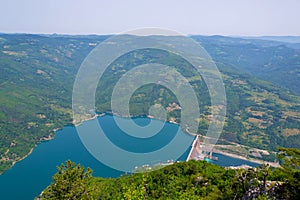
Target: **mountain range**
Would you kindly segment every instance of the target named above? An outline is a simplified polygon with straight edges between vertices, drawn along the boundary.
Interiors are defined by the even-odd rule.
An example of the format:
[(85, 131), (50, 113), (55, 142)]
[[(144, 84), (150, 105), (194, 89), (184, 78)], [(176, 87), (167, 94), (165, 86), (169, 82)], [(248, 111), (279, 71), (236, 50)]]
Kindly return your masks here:
[[(55, 130), (68, 124), (72, 124), (72, 92), (74, 80), (81, 63), (94, 47), (109, 37), (94, 35), (80, 36), (58, 35), (6, 34), (0, 34), (0, 168), (0, 172), (5, 171), (17, 161), (26, 156), (35, 145), (54, 136)], [(227, 96), (227, 114), (224, 130), (221, 136), (225, 141), (234, 142), (262, 149), (275, 150), (279, 146), (300, 148), (300, 50), (298, 40), (289, 38), (277, 40), (269, 37), (257, 38), (250, 38), (215, 36), (190, 36), (196, 41), (203, 46), (213, 59), (222, 74)], [(131, 69), (133, 64), (141, 64), (153, 61), (174, 66), (177, 70), (187, 77), (192, 86), (202, 91), (198, 96), (202, 113), (198, 120), (199, 124), (198, 134), (204, 133), (207, 129), (210, 117), (210, 101), (206, 86), (200, 76), (191, 71), (189, 65), (183, 60), (168, 52), (145, 49), (138, 52), (131, 52), (119, 58), (108, 68), (100, 82), (97, 90), (96, 103), (96, 112), (110, 112), (110, 98), (113, 87), (120, 76)], [(148, 108), (152, 105), (159, 103), (169, 110), (168, 120), (180, 121), (180, 111), (172, 108), (180, 104), (173, 93), (166, 88), (154, 84), (141, 87), (132, 95), (130, 108), (132, 115), (148, 115)]]

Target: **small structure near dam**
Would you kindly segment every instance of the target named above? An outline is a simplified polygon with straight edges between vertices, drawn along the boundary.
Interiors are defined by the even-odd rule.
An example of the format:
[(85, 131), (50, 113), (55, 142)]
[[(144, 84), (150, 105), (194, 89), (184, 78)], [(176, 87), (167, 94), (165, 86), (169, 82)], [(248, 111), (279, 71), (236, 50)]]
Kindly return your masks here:
[(194, 141), (193, 141), (191, 150), (187, 158), (187, 161), (192, 160), (203, 160), (207, 159), (214, 160), (218, 160), (218, 157), (212, 155), (213, 152), (212, 151), (208, 152), (203, 151), (202, 145), (201, 145), (200, 141), (200, 137), (197, 135)]

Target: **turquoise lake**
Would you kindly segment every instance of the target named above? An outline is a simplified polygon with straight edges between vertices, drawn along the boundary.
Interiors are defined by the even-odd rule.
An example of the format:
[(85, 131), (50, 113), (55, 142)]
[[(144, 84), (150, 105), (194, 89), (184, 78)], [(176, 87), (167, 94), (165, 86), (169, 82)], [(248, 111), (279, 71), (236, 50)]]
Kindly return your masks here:
[[(39, 144), (27, 158), (15, 164), (16, 165), (0, 176), (0, 199), (5, 200), (26, 200), (32, 199), (38, 195), (52, 181), (51, 177), (56, 173), (56, 166), (57, 166), (69, 159), (86, 167), (92, 168), (94, 172), (93, 176), (110, 177), (117, 177), (125, 173), (109, 167), (100, 162), (90, 154), (82, 143), (74, 126), (66, 126), (61, 130), (57, 131), (54, 139), (43, 143)], [(174, 135), (180, 127), (177, 124), (165, 123), (161, 131), (147, 142), (144, 142), (142, 138), (133, 138), (124, 133), (119, 129), (111, 115), (106, 115), (96, 119), (103, 128), (110, 133), (108, 138), (115, 144), (126, 150), (139, 153), (150, 151), (154, 151), (166, 145), (174, 136)], [(244, 164), (252, 166), (257, 166), (257, 164), (242, 160), (233, 158), (218, 154), (215, 155), (219, 157), (219, 161), (211, 161), (214, 163), (223, 166), (236, 166)], [(145, 127), (152, 119), (141, 117), (133, 119), (137, 124)], [(181, 156), (178, 160), (186, 160), (190, 149), (190, 146)], [(94, 121), (92, 120), (84, 122), (83, 125), (87, 126)], [(165, 122), (154, 120), (158, 126)], [(126, 122), (127, 118), (120, 118)]]

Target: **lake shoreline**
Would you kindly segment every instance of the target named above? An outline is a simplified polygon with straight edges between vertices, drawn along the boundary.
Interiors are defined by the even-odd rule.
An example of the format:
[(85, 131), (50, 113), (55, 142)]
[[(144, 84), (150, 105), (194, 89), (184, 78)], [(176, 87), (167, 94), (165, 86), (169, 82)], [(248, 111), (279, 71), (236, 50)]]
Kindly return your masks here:
[[(58, 131), (53, 140), (46, 142), (41, 142), (36, 149), (32, 149), (29, 157), (16, 165), (1, 176), (0, 184), (4, 191), (2, 192), (3, 199), (32, 199), (38, 195), (45, 187), (51, 183), (53, 175), (56, 173), (56, 167), (67, 160), (71, 160), (83, 166), (93, 169), (95, 177), (112, 177), (116, 178), (121, 176), (125, 173), (117, 170), (105, 164), (104, 160), (99, 160), (91, 155), (81, 140), (77, 133), (76, 127), (72, 125), (66, 125), (63, 129)], [(115, 162), (115, 165), (122, 168), (123, 166), (131, 172), (135, 169), (135, 166), (143, 166), (144, 163), (148, 163), (153, 169), (157, 169), (166, 165), (172, 164), (174, 162), (185, 162), (191, 148), (188, 143), (187, 150), (179, 157), (170, 157), (168, 153), (160, 154), (162, 157), (158, 156), (144, 161), (139, 164), (134, 164), (135, 160), (133, 158), (131, 163), (127, 163), (128, 158), (119, 157), (118, 153), (108, 155), (108, 159), (113, 159), (117, 161), (121, 158), (122, 162)], [(135, 146), (132, 150), (138, 153), (143, 153), (145, 149), (162, 147), (171, 140), (165, 135), (169, 133), (176, 133), (179, 127), (173, 124), (158, 122), (152, 123), (158, 127), (165, 126), (162, 133), (161, 137), (157, 137), (149, 143), (147, 141), (143, 141)], [(125, 137), (118, 135), (123, 133), (115, 122), (113, 116), (107, 116), (97, 118), (104, 129), (117, 134), (111, 134), (111, 140), (120, 139), (121, 144), (124, 149), (131, 148), (131, 137)], [(224, 167), (234, 166), (238, 167), (244, 164), (255, 168), (257, 164), (234, 158), (217, 154), (219, 158), (218, 161), (211, 160), (205, 160), (219, 166)], [(84, 123), (85, 131), (97, 133), (96, 126), (98, 121), (92, 121), (93, 126), (88, 123)], [(143, 125), (148, 124), (150, 120), (145, 117), (134, 119), (138, 124)], [(125, 122), (129, 120), (121, 119)], [(184, 134), (180, 129), (180, 134)], [(15, 193), (16, 189), (20, 192)], [(14, 196), (16, 198), (10, 198)], [(50, 139), (50, 137), (45, 138)]]
[[(161, 121), (173, 124), (180, 126), (180, 123), (173, 121), (158, 119), (153, 116), (149, 115), (138, 115), (130, 117), (131, 116), (125, 116), (121, 114), (117, 113), (105, 112), (103, 113), (98, 113), (93, 116), (83, 119), (78, 122), (72, 121), (71, 126), (72, 126), (76, 127), (81, 125), (86, 121), (97, 119), (98, 117), (102, 117), (106, 115), (110, 115), (125, 118), (137, 118), (142, 117)], [(238, 155), (214, 149), (213, 151), (214, 153), (218, 153), (226, 156), (252, 162), (259, 164), (268, 164), (271, 166), (275, 167), (279, 167), (281, 166), (277, 163), (264, 161), (258, 159), (248, 158)], [(42, 138), (40, 139), (40, 143), (38, 143), (32, 148), (30, 150), (27, 154), (18, 160), (13, 161), (11, 167), (0, 174), (0, 176), (10, 169), (18, 162), (23, 160), (28, 157), (39, 144), (45, 142), (49, 141), (54, 139), (57, 132), (58, 131), (62, 129), (63, 128), (54, 128), (53, 130), (54, 134), (53, 135), (49, 134), (50, 135), (46, 138)], [(185, 130), (181, 129), (186, 133), (192, 136), (198, 135), (199, 134), (192, 133), (186, 129)]]
[(12, 161), (12, 163), (9, 169), (6, 170), (1, 173), (0, 172), (0, 176), (4, 174), (4, 173), (12, 168), (16, 163), (21, 161), (28, 157), (33, 151), (37, 146), (39, 144), (36, 145), (32, 148), (30, 150), (26, 155), (22, 157), (18, 160), (16, 160)]
[(214, 149), (213, 152), (214, 153), (216, 153), (224, 155), (230, 157), (239, 159), (255, 163), (260, 164), (267, 164), (273, 167), (280, 167), (280, 165), (278, 163), (274, 162), (265, 161), (257, 159), (251, 158), (246, 158), (246, 157), (235, 154), (230, 153), (219, 150)]
[[(106, 115), (117, 116), (117, 117), (128, 118), (137, 118), (141, 117), (158, 120), (160, 121), (178, 125), (179, 127), (180, 125), (180, 123), (173, 121), (160, 119), (153, 117), (155, 116), (147, 115), (141, 115), (131, 116), (127, 116), (117, 113), (108, 112), (104, 112), (104, 113), (95, 114), (94, 116), (83, 120), (76, 124), (74, 124), (74, 126), (78, 126), (87, 121), (95, 119), (98, 117), (102, 117)], [(229, 157), (243, 160), (259, 164), (267, 164), (273, 167), (280, 167), (279, 163), (266, 161), (258, 159), (253, 158), (249, 158), (235, 154), (215, 149), (213, 149), (213, 153), (216, 153), (224, 155)], [(196, 133), (192, 133), (187, 129), (182, 129), (184, 133), (191, 135), (191, 136), (195, 136), (200, 135)]]

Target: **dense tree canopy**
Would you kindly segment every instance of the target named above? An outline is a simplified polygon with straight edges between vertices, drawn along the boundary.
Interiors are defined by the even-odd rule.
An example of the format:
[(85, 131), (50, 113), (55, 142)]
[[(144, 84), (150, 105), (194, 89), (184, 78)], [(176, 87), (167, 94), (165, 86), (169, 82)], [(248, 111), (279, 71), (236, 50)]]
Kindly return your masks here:
[(42, 195), (42, 199), (54, 199), (52, 200), (63, 199), (73, 200), (80, 199), (87, 199), (90, 194), (90, 189), (88, 184), (91, 178), (92, 171), (89, 167), (86, 171), (84, 167), (83, 167), (69, 160), (65, 163), (58, 167), (58, 171), (53, 177), (53, 183), (43, 191)]
[(300, 149), (294, 149), (280, 148), (280, 157), (282, 161), (282, 167), (278, 168), (272, 168), (267, 165), (262, 165), (256, 168), (240, 169), (228, 169), (203, 161), (193, 161), (176, 163), (155, 171), (125, 175), (115, 179), (111, 179), (95, 177), (91, 177), (92, 171), (69, 161), (59, 167), (57, 172), (53, 178), (54, 182), (42, 192), (41, 199), (48, 199), (128, 199), (132, 200), (147, 199), (227, 199), (241, 199), (245, 200), (252, 199), (299, 199), (300, 191), (300, 171), (299, 167)]

